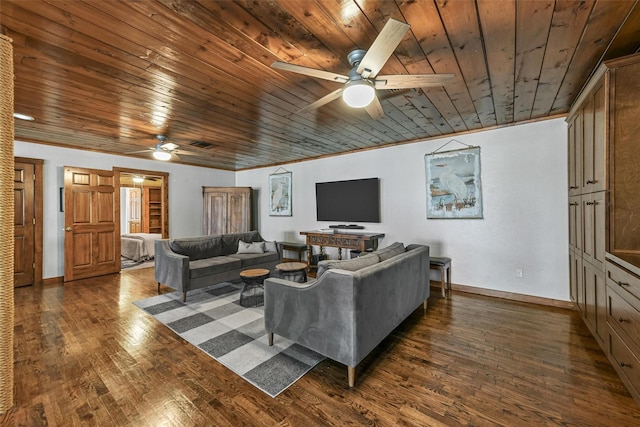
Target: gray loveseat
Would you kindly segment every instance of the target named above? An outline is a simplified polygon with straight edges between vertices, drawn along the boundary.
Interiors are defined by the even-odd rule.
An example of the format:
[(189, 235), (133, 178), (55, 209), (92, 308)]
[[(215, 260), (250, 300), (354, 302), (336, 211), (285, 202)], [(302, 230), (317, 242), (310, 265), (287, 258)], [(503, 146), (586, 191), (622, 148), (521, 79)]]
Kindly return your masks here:
[(265, 279), (265, 328), (268, 333), (269, 345), (273, 344), (274, 334), (291, 340), (348, 366), (349, 387), (353, 387), (355, 382), (355, 367), (394, 329), (422, 303), (426, 311), (429, 294), (429, 246), (411, 245), (406, 248), (400, 242), (390, 246), (359, 258), (343, 261), (323, 261), (318, 264), (318, 279), (304, 283), (296, 283), (278, 278)]
[(211, 236), (204, 236), (188, 238), (164, 239), (155, 241), (155, 279), (158, 283), (158, 294), (160, 290), (160, 284), (164, 284), (183, 293), (183, 301), (186, 301), (187, 292), (192, 290), (227, 281), (240, 279), (239, 273), (244, 270), (261, 268), (271, 270), (278, 264), (282, 262), (282, 251), (275, 242), (265, 242), (257, 231)]

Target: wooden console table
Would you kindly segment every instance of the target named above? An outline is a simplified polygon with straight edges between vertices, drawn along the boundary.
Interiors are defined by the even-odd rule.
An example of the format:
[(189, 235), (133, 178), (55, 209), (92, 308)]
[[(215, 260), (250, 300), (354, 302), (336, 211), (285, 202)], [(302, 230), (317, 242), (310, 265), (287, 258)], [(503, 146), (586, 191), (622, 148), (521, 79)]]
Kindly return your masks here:
[(338, 259), (342, 260), (342, 249), (356, 249), (363, 252), (369, 249), (376, 250), (378, 246), (378, 240), (383, 238), (386, 234), (382, 233), (365, 233), (345, 232), (325, 233), (317, 231), (303, 231), (299, 233), (306, 236), (308, 265), (312, 267), (312, 246), (319, 246), (322, 254), (322, 247), (334, 247), (338, 248)]

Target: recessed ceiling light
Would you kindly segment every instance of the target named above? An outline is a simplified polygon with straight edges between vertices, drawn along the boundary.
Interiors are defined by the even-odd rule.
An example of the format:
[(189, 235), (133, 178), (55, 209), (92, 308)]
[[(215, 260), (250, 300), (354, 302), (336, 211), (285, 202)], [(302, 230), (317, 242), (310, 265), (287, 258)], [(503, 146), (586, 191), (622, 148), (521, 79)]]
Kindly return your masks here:
[(13, 116), (14, 118), (24, 120), (31, 121), (35, 120), (34, 117), (28, 115), (17, 113), (13, 113)]

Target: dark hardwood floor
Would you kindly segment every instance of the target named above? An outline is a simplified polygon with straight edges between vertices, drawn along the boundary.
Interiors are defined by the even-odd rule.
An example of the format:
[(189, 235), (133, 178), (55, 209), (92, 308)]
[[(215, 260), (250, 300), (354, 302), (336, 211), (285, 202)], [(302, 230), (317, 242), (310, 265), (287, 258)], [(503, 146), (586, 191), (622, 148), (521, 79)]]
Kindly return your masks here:
[(313, 426), (319, 425), (520, 426), (640, 426), (640, 410), (577, 314), (573, 311), (456, 292), (451, 300), (443, 300), (434, 288), (426, 315), (420, 307), (357, 367), (356, 388), (347, 387), (347, 367), (327, 359), (274, 400), (180, 338), (131, 303), (157, 293), (152, 269), (143, 269), (55, 286), (18, 288), (15, 292), (15, 408), (3, 418), (4, 425), (37, 426), (219, 426), (262, 425)]

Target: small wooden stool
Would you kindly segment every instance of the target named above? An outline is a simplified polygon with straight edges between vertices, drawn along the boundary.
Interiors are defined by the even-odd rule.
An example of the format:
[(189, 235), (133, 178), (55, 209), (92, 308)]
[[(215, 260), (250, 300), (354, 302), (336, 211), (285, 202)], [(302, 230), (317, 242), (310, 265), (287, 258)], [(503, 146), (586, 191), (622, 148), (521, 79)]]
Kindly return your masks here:
[(276, 268), (284, 279), (296, 282), (302, 283), (306, 282), (307, 278), (306, 272), (307, 268), (307, 264), (299, 262), (287, 262), (276, 265)]
[(263, 281), (271, 275), (268, 269), (251, 269), (249, 270), (240, 271), (240, 276), (244, 283), (244, 285), (241, 291), (239, 304), (244, 307), (255, 307), (263, 305), (264, 301), (264, 294)]
[(451, 294), (451, 258), (443, 257), (430, 257), (430, 270), (438, 270), (440, 275), (441, 290), (443, 298), (449, 298)]

